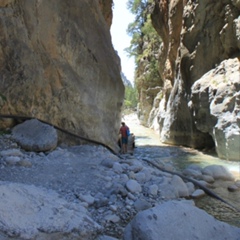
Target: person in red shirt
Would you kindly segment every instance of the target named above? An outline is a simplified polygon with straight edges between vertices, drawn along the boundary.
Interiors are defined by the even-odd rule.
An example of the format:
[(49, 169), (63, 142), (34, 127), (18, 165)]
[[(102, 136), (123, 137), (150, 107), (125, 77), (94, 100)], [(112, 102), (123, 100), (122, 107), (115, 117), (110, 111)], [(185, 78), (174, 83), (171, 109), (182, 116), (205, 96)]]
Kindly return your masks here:
[(128, 137), (129, 129), (127, 125), (126, 126), (125, 122), (122, 122), (121, 125), (122, 125), (119, 131), (119, 132), (121, 135), (121, 143), (122, 149), (121, 149), (123, 154), (127, 153)]

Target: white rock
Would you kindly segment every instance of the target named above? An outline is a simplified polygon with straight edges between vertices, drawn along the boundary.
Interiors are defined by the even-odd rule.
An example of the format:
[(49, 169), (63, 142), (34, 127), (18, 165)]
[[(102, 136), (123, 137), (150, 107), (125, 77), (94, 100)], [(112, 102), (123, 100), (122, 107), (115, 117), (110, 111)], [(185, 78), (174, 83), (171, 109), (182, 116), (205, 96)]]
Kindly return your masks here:
[(149, 194), (153, 196), (156, 196), (158, 193), (159, 188), (158, 187), (156, 184), (152, 184), (154, 185), (149, 186), (148, 191)]
[(131, 192), (132, 193), (137, 193), (142, 191), (142, 187), (141, 186), (136, 180), (130, 179), (126, 184), (126, 186), (127, 190)]
[(109, 222), (116, 223), (120, 221), (120, 219), (117, 215), (113, 214), (114, 215), (107, 215), (105, 218), (105, 220)]
[(20, 163), (20, 160), (22, 159), (17, 156), (9, 156), (5, 158), (5, 162), (9, 165), (16, 165), (19, 161)]
[(122, 182), (126, 183), (129, 179), (127, 175), (125, 174), (121, 174), (120, 179)]
[(185, 175), (196, 179), (200, 179), (202, 177), (202, 173), (199, 171), (192, 169), (190, 169), (188, 168), (184, 170), (183, 173)]
[(129, 167), (129, 170), (134, 172), (135, 173), (141, 171), (143, 168), (142, 164), (138, 163), (135, 163), (135, 164)]
[(23, 153), (18, 149), (7, 149), (9, 150), (4, 150), (0, 152), (0, 156), (4, 157), (13, 156), (22, 157), (23, 155)]
[(127, 197), (131, 200), (136, 200), (136, 198), (132, 193), (128, 192)]
[(179, 176), (175, 175), (174, 174), (171, 182), (171, 183), (173, 186), (179, 197), (185, 197), (189, 196), (188, 188), (187, 187), (184, 181)]
[(213, 177), (208, 175), (202, 175), (202, 180), (207, 182), (210, 183), (214, 183), (214, 181), (215, 181)]
[(205, 167), (202, 172), (204, 173), (203, 174), (212, 176), (215, 180), (219, 180), (218, 179), (222, 180), (226, 180), (233, 181), (234, 180), (234, 176), (233, 175), (228, 169), (223, 166), (219, 165), (212, 165)]
[(212, 185), (207, 182), (202, 180), (198, 180), (200, 181), (196, 181), (203, 186), (208, 188), (211, 187), (211, 186)]
[(138, 211), (146, 210), (147, 209), (152, 207), (152, 205), (150, 203), (143, 199), (137, 199), (134, 203), (134, 208)]
[(113, 169), (115, 173), (122, 173), (123, 172), (123, 168), (121, 164), (117, 162), (116, 161), (113, 165)]
[(78, 196), (80, 200), (81, 200), (89, 204), (90, 205), (92, 205), (94, 202), (95, 200), (96, 199), (89, 194), (88, 195), (79, 194)]
[(189, 195), (190, 195), (195, 191), (195, 187), (193, 183), (191, 182), (187, 182), (186, 185), (188, 189)]
[(135, 178), (138, 182), (143, 183), (146, 181), (146, 177), (145, 173), (141, 172), (139, 172), (135, 174)]
[(192, 193), (191, 196), (191, 197), (197, 199), (195, 198), (199, 198), (202, 197), (206, 195), (204, 191), (200, 189), (198, 189)]
[(116, 212), (118, 208), (116, 205), (110, 205), (110, 209), (114, 212)]

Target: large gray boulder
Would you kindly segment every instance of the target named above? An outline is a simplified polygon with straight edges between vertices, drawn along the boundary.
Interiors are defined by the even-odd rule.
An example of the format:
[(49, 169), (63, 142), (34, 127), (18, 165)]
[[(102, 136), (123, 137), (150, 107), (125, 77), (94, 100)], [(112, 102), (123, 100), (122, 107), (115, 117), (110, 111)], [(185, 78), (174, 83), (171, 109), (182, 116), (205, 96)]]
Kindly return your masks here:
[(38, 240), (43, 239), (47, 240), (54, 239), (67, 239), (71, 240), (76, 239), (92, 239), (97, 236), (97, 232), (100, 230), (100, 226), (89, 217), (85, 208), (78, 204), (69, 203), (65, 200), (59, 197), (59, 196), (56, 192), (42, 188), (36, 187), (32, 185), (27, 185), (15, 183), (0, 182), (1, 201), (0, 202), (0, 235), (14, 239), (34, 239)]
[(186, 201), (169, 201), (150, 209), (138, 213), (134, 219), (127, 226), (124, 233), (124, 240), (173, 240), (180, 240), (178, 239), (191, 240), (195, 239), (202, 240), (210, 239), (213, 240), (224, 240), (228, 239), (235, 240), (240, 240), (240, 229), (217, 220), (202, 210), (199, 209)]
[(54, 149), (57, 145), (58, 141), (58, 137), (56, 129), (55, 128), (51, 126), (41, 122), (36, 119), (31, 119), (33, 120), (28, 120), (14, 127), (12, 131), (12, 138), (24, 149), (28, 151), (32, 151), (41, 152), (48, 151)]

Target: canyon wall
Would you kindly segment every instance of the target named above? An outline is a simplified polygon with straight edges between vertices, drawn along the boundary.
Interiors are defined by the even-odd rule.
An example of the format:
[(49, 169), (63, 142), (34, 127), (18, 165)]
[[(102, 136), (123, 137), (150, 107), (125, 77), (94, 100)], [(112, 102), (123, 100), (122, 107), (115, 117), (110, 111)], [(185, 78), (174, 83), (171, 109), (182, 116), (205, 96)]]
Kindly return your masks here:
[[(159, 66), (163, 83), (162, 98), (158, 106), (158, 110), (155, 116), (159, 124), (160, 140), (165, 143), (187, 146), (197, 148), (210, 148), (215, 146), (219, 157), (234, 160), (240, 160), (240, 144), (239, 140), (240, 132), (240, 104), (239, 100), (240, 82), (239, 62), (240, 52), (240, 1), (236, 0), (221, 0), (213, 1), (203, 0), (199, 1), (183, 0), (155, 0), (155, 6), (151, 16), (153, 24), (163, 42), (160, 49)], [(153, 110), (156, 112), (156, 105)]]
[[(85, 0), (63, 0), (59, 1), (51, 0), (1, 0), (0, 5), (0, 113), (36, 117), (49, 122), (81, 136), (104, 143), (116, 151), (121, 109), (124, 93), (124, 87), (120, 75), (120, 61), (114, 50), (111, 42), (110, 29), (112, 18), (112, 0), (105, 1)], [(0, 127), (6, 126), (12, 123), (1, 120)]]

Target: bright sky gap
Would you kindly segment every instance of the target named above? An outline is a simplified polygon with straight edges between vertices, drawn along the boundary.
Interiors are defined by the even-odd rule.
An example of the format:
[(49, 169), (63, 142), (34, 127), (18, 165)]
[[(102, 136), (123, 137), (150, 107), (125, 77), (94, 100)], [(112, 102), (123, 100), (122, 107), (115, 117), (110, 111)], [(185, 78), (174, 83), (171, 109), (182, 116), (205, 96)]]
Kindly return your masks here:
[(111, 29), (112, 40), (114, 48), (118, 53), (118, 54), (121, 59), (121, 61), (122, 71), (127, 78), (132, 84), (134, 80), (134, 70), (135, 66), (133, 57), (129, 58), (124, 50), (126, 48), (130, 46), (131, 37), (127, 35), (126, 29), (127, 31), (128, 24), (134, 21), (134, 15), (130, 13), (130, 12), (127, 8), (127, 1), (129, 0), (114, 0), (113, 15), (113, 20), (112, 24)]

